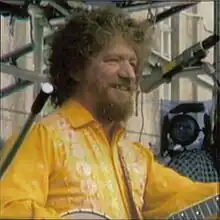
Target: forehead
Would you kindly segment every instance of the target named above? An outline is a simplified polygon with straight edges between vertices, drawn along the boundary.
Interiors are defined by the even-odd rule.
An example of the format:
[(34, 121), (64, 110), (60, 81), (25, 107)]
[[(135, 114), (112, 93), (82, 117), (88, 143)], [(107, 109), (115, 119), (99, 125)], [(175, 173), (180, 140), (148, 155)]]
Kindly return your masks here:
[(115, 37), (115, 38), (110, 41), (110, 42), (103, 50), (103, 51), (99, 54), (103, 56), (114, 55), (122, 56), (129, 59), (137, 59), (136, 53), (134, 49), (131, 44), (130, 44), (125, 40), (120, 37)]

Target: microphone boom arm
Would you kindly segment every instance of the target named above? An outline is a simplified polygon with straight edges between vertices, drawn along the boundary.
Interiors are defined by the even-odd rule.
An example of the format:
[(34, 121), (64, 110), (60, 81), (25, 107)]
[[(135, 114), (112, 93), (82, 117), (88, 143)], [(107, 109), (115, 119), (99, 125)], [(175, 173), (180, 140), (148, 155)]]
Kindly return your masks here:
[(164, 66), (163, 67), (157, 66), (152, 67), (152, 73), (149, 75), (142, 76), (141, 85), (140, 85), (143, 92), (148, 93), (155, 89), (165, 82), (168, 83), (171, 81), (174, 76), (182, 72), (185, 68), (193, 66), (200, 65), (201, 64), (201, 60), (205, 58), (207, 56), (208, 50), (212, 47), (220, 40), (220, 36), (214, 34), (208, 37), (204, 40), (195, 44), (189, 48), (185, 50), (179, 55), (169, 62)]

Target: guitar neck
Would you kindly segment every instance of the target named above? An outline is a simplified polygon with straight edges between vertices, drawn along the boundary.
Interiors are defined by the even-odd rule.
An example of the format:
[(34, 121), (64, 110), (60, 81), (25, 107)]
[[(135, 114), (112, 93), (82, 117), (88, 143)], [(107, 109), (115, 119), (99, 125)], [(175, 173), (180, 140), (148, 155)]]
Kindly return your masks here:
[(190, 219), (197, 220), (206, 219), (209, 217), (217, 214), (220, 213), (220, 195), (217, 195), (196, 205), (186, 209), (176, 214), (175, 214), (168, 218), (168, 220), (183, 220), (181, 219), (188, 220), (192, 220)]

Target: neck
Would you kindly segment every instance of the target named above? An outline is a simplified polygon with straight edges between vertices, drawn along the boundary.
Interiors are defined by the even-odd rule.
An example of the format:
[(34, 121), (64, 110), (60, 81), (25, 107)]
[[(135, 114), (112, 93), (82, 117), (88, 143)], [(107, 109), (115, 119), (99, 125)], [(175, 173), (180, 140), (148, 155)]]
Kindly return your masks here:
[(102, 124), (104, 131), (109, 142), (110, 143), (111, 143), (116, 133), (119, 129), (120, 125), (117, 123), (113, 122), (111, 123), (103, 125), (104, 124)]

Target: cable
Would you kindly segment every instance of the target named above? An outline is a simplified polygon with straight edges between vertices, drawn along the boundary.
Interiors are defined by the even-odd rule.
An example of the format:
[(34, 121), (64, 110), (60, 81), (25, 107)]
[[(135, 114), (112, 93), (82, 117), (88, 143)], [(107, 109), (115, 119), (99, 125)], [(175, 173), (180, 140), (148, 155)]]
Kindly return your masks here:
[(144, 108), (143, 102), (144, 96), (142, 91), (141, 94), (141, 120), (142, 120), (140, 132), (139, 139), (138, 141), (141, 142), (142, 136), (144, 129), (145, 124), (144, 119), (145, 119), (144, 116), (144, 110), (143, 106)]

